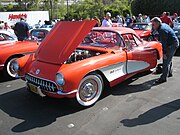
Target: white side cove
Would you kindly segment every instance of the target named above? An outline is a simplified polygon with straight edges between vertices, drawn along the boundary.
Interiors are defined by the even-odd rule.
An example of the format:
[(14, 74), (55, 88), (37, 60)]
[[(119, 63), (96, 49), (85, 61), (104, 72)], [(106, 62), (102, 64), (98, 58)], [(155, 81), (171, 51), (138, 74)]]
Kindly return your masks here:
[(127, 65), (127, 72), (130, 73), (136, 72), (140, 70), (142, 70), (150, 66), (150, 64), (146, 62), (142, 61), (130, 60), (128, 60)]
[(127, 63), (127, 71), (126, 68), (126, 62), (121, 62), (116, 64), (110, 65), (106, 67), (101, 68), (100, 70), (105, 76), (109, 82), (110, 82), (123, 76), (127, 74), (139, 71), (144, 69), (150, 66), (150, 64), (146, 62), (133, 60), (129, 60)]
[(109, 82), (110, 82), (127, 74), (126, 71), (126, 62), (122, 62), (120, 63), (115, 64), (105, 67), (101, 68), (100, 70), (105, 76)]

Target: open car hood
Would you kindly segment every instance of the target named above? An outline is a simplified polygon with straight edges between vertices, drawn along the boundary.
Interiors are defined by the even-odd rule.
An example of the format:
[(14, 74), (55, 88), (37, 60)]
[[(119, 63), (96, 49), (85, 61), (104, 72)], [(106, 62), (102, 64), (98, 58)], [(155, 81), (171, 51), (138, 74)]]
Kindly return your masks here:
[(48, 34), (41, 44), (36, 52), (35, 57), (40, 61), (55, 64), (61, 64), (65, 62), (69, 57), (72, 53), (82, 41), (84, 38), (90, 31), (94, 26), (96, 23), (96, 21), (80, 21), (78, 22), (58, 22), (54, 27)]

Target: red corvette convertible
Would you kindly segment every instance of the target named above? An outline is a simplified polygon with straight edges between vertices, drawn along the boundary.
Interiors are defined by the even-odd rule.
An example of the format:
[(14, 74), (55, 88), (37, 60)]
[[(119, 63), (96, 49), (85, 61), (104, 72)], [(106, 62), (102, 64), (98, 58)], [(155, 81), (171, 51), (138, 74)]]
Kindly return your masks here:
[(154, 39), (151, 33), (152, 31), (152, 24), (150, 23), (135, 23), (132, 25), (132, 29), (136, 31), (135, 32), (139, 35), (138, 36), (144, 40), (149, 41), (153, 41)]
[(156, 67), (157, 61), (162, 55), (162, 50), (160, 42), (152, 42), (142, 41), (132, 29), (120, 27), (105, 27), (93, 28), (96, 22), (94, 21), (83, 21), (81, 22), (58, 22), (51, 31), (50, 33), (41, 44), (35, 54), (26, 55), (14, 62), (13, 68), (22, 79), (26, 80), (27, 88), (30, 91), (42, 96), (48, 96), (56, 98), (70, 98), (73, 102), (82, 106), (91, 106), (99, 99), (103, 90), (106, 85), (113, 86), (123, 81), (136, 74)]
[(0, 41), (0, 70), (3, 71), (3, 74), (5, 78), (14, 78), (16, 76), (15, 72), (12, 67), (14, 60), (18, 58), (28, 54), (30, 53), (34, 53), (37, 49), (40, 43), (36, 43), (38, 42), (41, 42), (42, 40), (47, 34), (50, 30), (51, 29), (35, 29), (30, 32), (30, 36), (32, 40), (26, 40), (22, 42), (16, 41), (9, 41), (2, 43)]

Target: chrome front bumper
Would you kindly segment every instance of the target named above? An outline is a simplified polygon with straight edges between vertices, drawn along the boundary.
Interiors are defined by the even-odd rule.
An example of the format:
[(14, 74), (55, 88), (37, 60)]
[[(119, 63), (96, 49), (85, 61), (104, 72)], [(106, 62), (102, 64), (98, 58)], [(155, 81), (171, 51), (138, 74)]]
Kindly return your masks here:
[(70, 92), (66, 92), (58, 91), (57, 94), (60, 95), (64, 96), (73, 94), (77, 92), (79, 90), (74, 90)]
[[(73, 94), (77, 92), (79, 90), (75, 90), (68, 92), (63, 92), (63, 89), (59, 87), (58, 86), (56, 83), (50, 80), (49, 80), (35, 76), (30, 74), (26, 74), (25, 77), (27, 87), (30, 83), (30, 85), (34, 85), (38, 90), (40, 93), (41, 91), (44, 92), (49, 93), (54, 95), (58, 95), (65, 96)], [(42, 95), (42, 92), (41, 94), (37, 93), (37, 94)]]
[(0, 70), (3, 70), (4, 66), (4, 64), (0, 64)]

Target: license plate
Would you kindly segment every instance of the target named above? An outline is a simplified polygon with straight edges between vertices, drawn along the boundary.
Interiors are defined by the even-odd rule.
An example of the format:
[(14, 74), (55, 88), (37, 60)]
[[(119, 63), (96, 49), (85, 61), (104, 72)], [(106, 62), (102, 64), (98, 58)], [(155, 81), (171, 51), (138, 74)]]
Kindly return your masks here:
[(38, 89), (35, 85), (29, 84), (30, 91), (32, 91), (34, 93), (38, 94)]
[(41, 96), (41, 97), (45, 97), (46, 95), (43, 94), (41, 90), (41, 89), (36, 86), (32, 84), (28, 84), (30, 91), (32, 91), (32, 92), (37, 94)]

